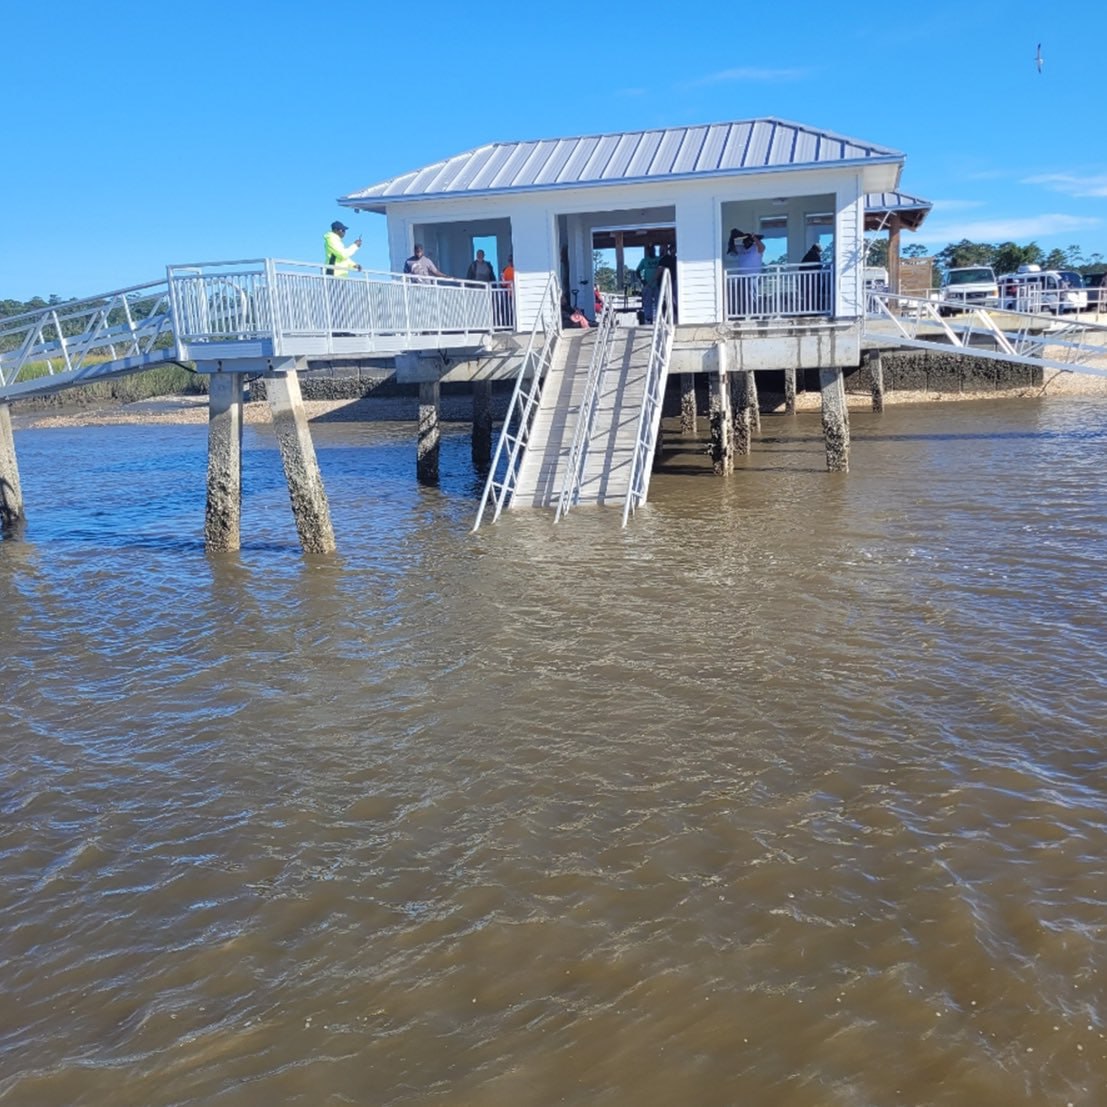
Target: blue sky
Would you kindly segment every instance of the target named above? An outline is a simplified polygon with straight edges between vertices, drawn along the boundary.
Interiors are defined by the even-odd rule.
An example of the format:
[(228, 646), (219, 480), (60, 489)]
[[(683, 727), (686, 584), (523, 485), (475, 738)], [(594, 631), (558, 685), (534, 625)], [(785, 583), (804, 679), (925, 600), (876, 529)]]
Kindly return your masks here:
[[(1107, 251), (1107, 76), (1103, 64), (1107, 9), (1093, 2), (1065, 7), (1013, 0), (981, 5), (943, 0), (913, 7), (814, 3), (720, 5), (697, 0), (577, 9), (554, 17), (548, 5), (375, 4), (210, 2), (89, 4), (10, 4), (4, 18), (5, 60), (0, 76), (6, 120), (0, 178), (0, 298), (88, 295), (161, 277), (166, 264), (266, 256), (316, 260), (339, 195), (486, 142), (777, 116), (897, 148), (908, 154), (901, 189), (933, 200), (935, 208), (920, 234), (903, 238), (935, 250), (962, 237)], [(345, 220), (365, 237), (364, 264), (387, 269), (383, 217), (360, 213)], [(1045, 64), (1040, 76), (1033, 61), (1040, 41)]]

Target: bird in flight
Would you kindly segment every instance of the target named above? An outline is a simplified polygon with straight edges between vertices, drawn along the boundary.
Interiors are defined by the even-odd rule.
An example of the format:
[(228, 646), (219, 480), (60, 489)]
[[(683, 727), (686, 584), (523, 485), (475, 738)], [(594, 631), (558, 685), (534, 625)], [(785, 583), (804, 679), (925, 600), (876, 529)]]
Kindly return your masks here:
[(1035, 59), (1038, 73), (1041, 74), (1043, 65), (1043, 58), (1040, 42), (1037, 47), (1036, 57)]

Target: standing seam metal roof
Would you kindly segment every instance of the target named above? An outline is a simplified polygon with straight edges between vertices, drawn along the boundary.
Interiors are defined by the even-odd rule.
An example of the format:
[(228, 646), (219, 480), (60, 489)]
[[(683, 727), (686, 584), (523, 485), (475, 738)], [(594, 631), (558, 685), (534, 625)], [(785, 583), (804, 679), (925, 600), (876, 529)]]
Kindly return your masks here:
[(751, 172), (791, 167), (824, 166), (871, 160), (904, 160), (901, 151), (774, 118), (765, 118), (727, 123), (521, 142), (488, 144), (342, 197), (339, 202), (353, 207), (434, 196), (451, 196), (522, 189), (569, 187), (627, 180), (643, 181), (699, 174)]

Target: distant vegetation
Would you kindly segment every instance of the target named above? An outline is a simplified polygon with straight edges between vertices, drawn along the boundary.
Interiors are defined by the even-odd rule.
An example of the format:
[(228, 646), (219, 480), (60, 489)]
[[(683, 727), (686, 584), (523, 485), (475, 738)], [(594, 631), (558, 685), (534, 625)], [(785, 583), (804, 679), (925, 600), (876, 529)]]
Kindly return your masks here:
[[(1071, 245), (1065, 249), (1056, 249), (1046, 252), (1033, 241), (1022, 247), (1010, 241), (999, 244), (977, 243), (964, 239), (958, 243), (949, 245), (931, 256), (923, 246), (916, 244), (908, 245), (902, 252), (904, 257), (911, 258), (931, 257), (938, 275), (947, 269), (989, 265), (997, 274), (1016, 272), (1021, 264), (1036, 264), (1047, 270), (1074, 270), (1086, 276), (1107, 271), (1107, 262), (1102, 254), (1096, 252), (1086, 257), (1079, 245)], [(887, 267), (888, 240), (882, 237), (869, 242), (867, 265)]]

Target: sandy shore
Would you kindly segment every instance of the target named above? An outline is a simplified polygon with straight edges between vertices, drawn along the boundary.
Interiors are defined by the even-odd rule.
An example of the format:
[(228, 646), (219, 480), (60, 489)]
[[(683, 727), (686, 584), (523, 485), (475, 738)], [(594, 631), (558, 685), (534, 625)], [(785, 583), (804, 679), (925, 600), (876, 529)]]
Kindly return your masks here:
[[(203, 396), (169, 396), (123, 405), (96, 407), (68, 413), (38, 412), (15, 413), (18, 427), (43, 428), (116, 425), (205, 424), (208, 418), (207, 398)], [(1107, 378), (1063, 372), (1048, 373), (1042, 386), (1001, 391), (961, 392), (891, 391), (885, 394), (885, 406), (942, 402), (1035, 399), (1045, 396), (1107, 396)], [(309, 401), (303, 401), (308, 421), (378, 422), (383, 421), (414, 421), (417, 417), (417, 403), (413, 398), (391, 397)], [(444, 421), (468, 420), (472, 402), (465, 396), (442, 398), (442, 417)], [(248, 424), (269, 424), (269, 407), (265, 401), (247, 403), (244, 408), (244, 422)], [(818, 392), (802, 392), (797, 395), (797, 409), (818, 411), (820, 399)], [(871, 405), (870, 397), (863, 393), (849, 393), (846, 398), (850, 409), (867, 411)]]

